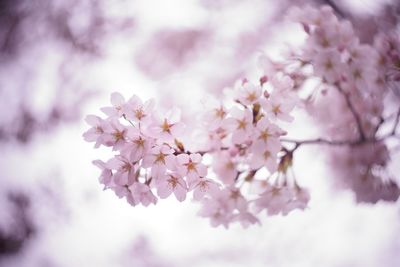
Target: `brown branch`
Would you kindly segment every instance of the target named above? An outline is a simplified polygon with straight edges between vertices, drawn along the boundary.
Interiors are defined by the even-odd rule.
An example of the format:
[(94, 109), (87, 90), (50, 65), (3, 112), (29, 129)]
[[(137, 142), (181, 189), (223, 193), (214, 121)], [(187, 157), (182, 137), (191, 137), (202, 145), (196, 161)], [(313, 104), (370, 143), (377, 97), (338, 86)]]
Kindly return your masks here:
[(287, 143), (291, 143), (295, 145), (293, 149), (289, 150), (289, 151), (293, 152), (297, 149), (302, 145), (322, 145), (341, 146), (353, 146), (361, 144), (364, 141), (356, 140), (330, 140), (322, 138), (318, 138), (305, 140), (295, 140), (283, 138), (279, 141)]
[(324, 2), (328, 5), (331, 6), (331, 7), (340, 17), (345, 18), (346, 18), (346, 14), (342, 11), (334, 1), (330, 0), (326, 0), (322, 2)]
[(366, 140), (366, 136), (363, 129), (360, 117), (352, 103), (348, 94), (345, 92), (343, 90), (338, 84), (336, 87), (340, 93), (344, 96), (346, 103), (352, 114), (355, 120), (358, 130), (360, 136), (360, 140)]
[(399, 125), (400, 117), (400, 107), (397, 112), (394, 124), (392, 129), (391, 134), (394, 135), (396, 134), (397, 126)]
[[(318, 138), (305, 140), (298, 140), (286, 139), (284, 138), (280, 139), (281, 142), (290, 143), (294, 144), (294, 148), (287, 151), (293, 152), (303, 145), (319, 145), (342, 146), (357, 146), (370, 143), (378, 143), (383, 141), (390, 137), (400, 138), (400, 136), (397, 136), (395, 132), (391, 132), (378, 138), (376, 137), (368, 139), (364, 139), (348, 140), (330, 140), (322, 138)], [(399, 121), (400, 119), (400, 114), (399, 116)]]
[(379, 122), (378, 123), (374, 129), (374, 135), (376, 135), (376, 134), (379, 130), (381, 126), (385, 123), (385, 117), (384, 119), (381, 115), (379, 118)]

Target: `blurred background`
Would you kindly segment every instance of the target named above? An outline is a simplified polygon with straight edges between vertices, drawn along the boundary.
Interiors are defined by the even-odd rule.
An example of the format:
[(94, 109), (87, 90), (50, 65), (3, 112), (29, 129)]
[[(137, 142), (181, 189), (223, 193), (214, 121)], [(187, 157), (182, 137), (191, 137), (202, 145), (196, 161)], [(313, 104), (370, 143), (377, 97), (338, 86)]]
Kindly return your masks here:
[[(279, 52), (289, 44), (296, 45), (304, 39), (299, 28), (285, 22), (285, 12), (290, 6), (307, 4), (332, 6), (340, 17), (352, 21), (363, 41), (370, 42), (377, 31), (384, 32), (398, 27), (400, 4), (397, 0), (310, 1), (236, 0), (173, 0), (167, 1), (145, 0), (0, 0), (0, 266), (37, 266), (50, 267), (91, 266), (314, 266), (400, 266), (400, 202), (395, 198), (392, 202), (356, 203), (355, 193), (350, 190), (337, 190), (334, 185), (335, 175), (328, 169), (324, 151), (313, 148), (302, 148), (296, 158), (295, 169), (298, 180), (311, 191), (310, 207), (304, 212), (294, 212), (285, 217), (263, 217), (262, 225), (243, 229), (238, 225), (228, 229), (212, 228), (207, 220), (196, 216), (199, 207), (189, 200), (182, 204), (171, 198), (148, 208), (130, 206), (111, 192), (103, 190), (98, 182), (99, 170), (91, 164), (91, 160), (109, 158), (108, 151), (94, 150), (92, 145), (83, 141), (82, 134), (88, 127), (83, 120), (86, 114), (99, 114), (99, 108), (108, 104), (110, 92), (119, 91), (128, 98), (135, 93), (145, 99), (154, 96), (163, 107), (180, 106), (188, 117), (201, 107), (198, 100), (206, 93), (218, 98), (224, 88), (255, 69), (257, 56), (264, 51), (279, 58)], [(298, 132), (313, 132), (310, 119), (299, 114)], [(399, 159), (395, 154), (393, 172), (400, 173)]]

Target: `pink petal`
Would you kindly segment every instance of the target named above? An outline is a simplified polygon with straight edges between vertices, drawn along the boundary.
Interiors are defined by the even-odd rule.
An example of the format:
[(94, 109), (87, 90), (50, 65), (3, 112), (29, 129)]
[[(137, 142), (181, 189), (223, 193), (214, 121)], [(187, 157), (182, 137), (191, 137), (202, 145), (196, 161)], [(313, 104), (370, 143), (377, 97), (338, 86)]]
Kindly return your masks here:
[(168, 121), (168, 122), (173, 124), (179, 122), (181, 117), (181, 110), (179, 108), (175, 107), (173, 108), (167, 112), (166, 117)]
[(170, 130), (171, 130), (171, 134), (175, 137), (180, 137), (184, 134), (185, 130), (185, 124), (181, 122), (178, 122), (172, 126)]
[(87, 115), (85, 119), (85, 120), (88, 124), (92, 126), (96, 126), (99, 125), (101, 120), (100, 117), (93, 115)]
[(174, 192), (174, 194), (178, 201), (182, 202), (183, 201), (186, 199), (187, 190), (184, 188), (180, 186), (177, 186)]
[(187, 164), (189, 161), (189, 156), (186, 154), (178, 154), (180, 155), (176, 155), (178, 156), (176, 157), (179, 164), (182, 165)]
[(235, 144), (240, 144), (245, 142), (248, 136), (247, 135), (245, 131), (241, 130), (238, 130), (234, 132), (232, 136), (232, 142)]
[(191, 153), (190, 158), (192, 161), (192, 162), (199, 163), (202, 161), (202, 156), (198, 153), (194, 153), (196, 154), (192, 154)]
[(160, 198), (164, 199), (170, 196), (172, 192), (172, 191), (170, 187), (167, 182), (162, 182), (158, 188), (157, 189), (157, 193)]
[(114, 106), (120, 106), (125, 103), (125, 99), (124, 98), (120, 93), (116, 92), (115, 92), (111, 94), (111, 99), (110, 97), (111, 103)]
[(200, 177), (205, 177), (207, 175), (208, 169), (204, 164), (198, 164), (197, 167), (197, 172)]

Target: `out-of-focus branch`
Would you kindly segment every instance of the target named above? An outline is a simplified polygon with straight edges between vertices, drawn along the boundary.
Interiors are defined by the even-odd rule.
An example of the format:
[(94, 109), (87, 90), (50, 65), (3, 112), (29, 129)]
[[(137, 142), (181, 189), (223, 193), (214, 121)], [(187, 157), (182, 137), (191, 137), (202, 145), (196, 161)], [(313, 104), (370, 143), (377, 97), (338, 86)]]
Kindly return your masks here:
[(395, 135), (396, 133), (397, 128), (399, 124), (400, 118), (400, 107), (397, 112), (394, 124), (392, 129), (391, 134)]
[(353, 104), (350, 99), (349, 95), (345, 92), (344, 92), (342, 88), (339, 85), (335, 87), (338, 89), (338, 90), (343, 96), (345, 100), (347, 105), (351, 112), (355, 120), (358, 130), (360, 136), (360, 140), (366, 140), (366, 136), (364, 130), (362, 126), (361, 120), (359, 115), (355, 109), (354, 105)]
[(400, 140), (400, 136), (396, 135), (396, 129), (400, 121), (400, 108), (394, 124), (393, 130), (386, 134), (380, 137), (367, 138), (361, 139), (361, 138), (354, 140), (330, 140), (322, 138), (309, 139), (305, 140), (296, 140), (283, 138), (279, 141), (286, 143), (290, 143), (294, 144), (294, 148), (288, 151), (293, 152), (303, 145), (319, 145), (342, 146), (357, 146), (367, 144), (379, 143), (389, 138), (396, 138)]
[(346, 15), (338, 6), (334, 1), (330, 0), (324, 0), (323, 2), (328, 5), (331, 6), (331, 7), (340, 17), (345, 18), (346, 16)]

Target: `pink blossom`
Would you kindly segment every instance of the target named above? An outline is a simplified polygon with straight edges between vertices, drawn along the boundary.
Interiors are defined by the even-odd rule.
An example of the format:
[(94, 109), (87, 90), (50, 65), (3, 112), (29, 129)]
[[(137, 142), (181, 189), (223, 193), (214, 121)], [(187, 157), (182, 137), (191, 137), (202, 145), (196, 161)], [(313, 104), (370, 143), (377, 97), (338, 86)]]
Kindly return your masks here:
[(258, 66), (262, 73), (269, 76), (273, 76), (274, 75), (278, 72), (283, 70), (284, 66), (284, 64), (271, 60), (267, 55), (262, 54), (262, 55), (259, 56), (258, 61)]
[(231, 156), (228, 151), (221, 151), (219, 154), (215, 155), (213, 163), (213, 169), (214, 171), (222, 182), (227, 185), (230, 185), (234, 183), (238, 173), (237, 168), (237, 162)]
[(182, 202), (186, 199), (186, 195), (188, 190), (186, 183), (182, 178), (179, 173), (173, 172), (175, 173), (170, 173), (168, 174), (163, 178), (158, 181), (156, 186), (157, 188), (157, 193), (159, 197), (163, 199), (168, 197), (169, 196), (173, 193), (178, 201)]
[(175, 168), (175, 164), (176, 160), (174, 154), (173, 156), (174, 150), (166, 145), (156, 145), (150, 150), (149, 154), (146, 155), (143, 160), (143, 167), (151, 168), (151, 174), (154, 179), (159, 179), (164, 177), (167, 169), (171, 170)]
[(278, 164), (277, 153), (278, 153), (280, 149), (280, 145), (278, 146), (269, 146), (265, 145), (262, 141), (256, 141), (252, 147), (251, 146), (250, 167), (255, 170), (256, 170), (264, 166), (266, 167), (271, 174), (275, 172), (277, 170)]
[(242, 110), (234, 106), (230, 111), (231, 118), (226, 119), (225, 124), (227, 128), (233, 132), (232, 137), (232, 142), (235, 144), (239, 144), (243, 143), (248, 140), (251, 134), (253, 129), (253, 125), (252, 123), (253, 119), (253, 115), (251, 111), (247, 109)]
[(347, 66), (341, 62), (341, 56), (338, 51), (332, 50), (327, 51), (322, 51), (316, 54), (314, 61), (314, 70), (316, 75), (323, 77), (326, 81), (330, 83), (334, 83), (340, 81), (342, 73), (344, 72), (344, 68)]
[(99, 182), (105, 186), (106, 189), (109, 185), (111, 181), (112, 177), (112, 172), (110, 168), (108, 168), (106, 163), (100, 160), (94, 160), (92, 163), (96, 166), (100, 168), (102, 172), (99, 178)]
[(295, 186), (294, 191), (294, 198), (287, 204), (285, 208), (282, 212), (283, 215), (286, 215), (291, 211), (295, 209), (299, 209), (303, 210), (306, 208), (310, 198), (310, 194), (309, 193), (306, 189)]
[(213, 180), (206, 178), (202, 177), (198, 179), (190, 182), (189, 183), (189, 190), (194, 192), (193, 193), (193, 197), (195, 200), (199, 200), (203, 198), (206, 194), (216, 193), (219, 189), (219, 185), (215, 182)]
[(276, 75), (271, 78), (270, 82), (275, 91), (282, 95), (282, 97), (290, 99), (294, 97), (294, 96), (295, 95), (291, 94), (291, 91), (294, 87), (294, 82), (292, 78), (286, 75)]
[(370, 65), (369, 65), (362, 61), (358, 61), (351, 64), (350, 64), (348, 73), (347, 77), (349, 82), (353, 83), (358, 89), (362, 91), (366, 91), (366, 92), (372, 89), (374, 89), (375, 84), (374, 83), (377, 77), (377, 73), (375, 69)]
[(270, 186), (266, 191), (259, 196), (260, 197), (254, 201), (255, 205), (258, 211), (265, 209), (267, 210), (268, 215), (275, 215), (280, 213), (287, 208), (286, 207), (291, 200), (293, 196), (292, 191), (285, 186), (281, 187), (274, 186)]
[(240, 190), (241, 189), (234, 186), (229, 186), (229, 187), (222, 189), (224, 190), (217, 191), (218, 197), (222, 199), (222, 200), (228, 208), (231, 211), (236, 209), (240, 211), (244, 211), (247, 210), (247, 201), (243, 196)]
[(177, 167), (180, 174), (187, 177), (189, 182), (205, 176), (207, 175), (207, 170), (206, 166), (202, 163), (202, 156), (198, 153), (194, 153), (196, 154), (181, 154), (176, 157), (178, 166)]
[(216, 130), (221, 127), (222, 127), (222, 124), (228, 113), (227, 109), (223, 106), (223, 104), (213, 99), (212, 99), (206, 103), (206, 107), (205, 107), (208, 111), (205, 113), (204, 118), (205, 123), (210, 130)]
[(107, 162), (107, 166), (109, 169), (116, 170), (116, 171), (113, 176), (113, 182), (118, 185), (127, 185), (132, 184), (135, 178), (134, 179), (134, 174), (136, 170), (135, 165), (127, 158), (121, 155), (118, 155), (111, 159)]
[(141, 203), (145, 206), (147, 207), (151, 204), (155, 204), (157, 203), (157, 199), (155, 195), (152, 192), (149, 186), (146, 184), (136, 182), (129, 186), (130, 193), (131, 191), (132, 200), (131, 205), (133, 202), (133, 205)]
[(262, 89), (260, 85), (255, 85), (249, 81), (245, 81), (239, 88), (235, 89), (237, 90), (237, 100), (238, 100), (245, 105), (250, 105), (255, 103), (258, 102), (259, 98), (260, 98), (262, 93)]
[(145, 122), (145, 121), (150, 119), (154, 108), (155, 103), (153, 99), (148, 100), (144, 104), (142, 101), (138, 96), (134, 95), (127, 101), (127, 102), (123, 107), (123, 111), (126, 115), (126, 118), (133, 121), (138, 122)]
[(135, 128), (129, 128), (126, 135), (126, 142), (124, 146), (121, 151), (122, 154), (125, 154), (129, 156), (130, 160), (136, 162), (143, 158), (145, 154), (147, 154), (153, 144), (153, 140), (141, 134), (139, 130)]
[(198, 213), (199, 216), (209, 218), (210, 220), (211, 226), (216, 227), (220, 225), (222, 225), (226, 228), (228, 228), (231, 222), (234, 217), (232, 213), (231, 212), (227, 212), (221, 204), (224, 204), (220, 202), (210, 198), (204, 198), (202, 201), (202, 205), (201, 209)]
[(261, 105), (268, 115), (271, 118), (288, 122), (292, 122), (294, 118), (290, 114), (296, 104), (294, 100), (290, 98), (288, 98), (285, 91), (274, 90), (268, 99), (263, 98), (260, 102)]
[(113, 150), (120, 150), (125, 144), (125, 140), (127, 132), (127, 128), (119, 122), (119, 120), (115, 118), (112, 118), (106, 126), (105, 130), (106, 136), (105, 134), (104, 140), (107, 146), (113, 146)]
[(252, 146), (259, 146), (261, 143), (263, 147), (264, 147), (272, 149), (274, 151), (279, 151), (281, 145), (280, 144), (279, 138), (280, 136), (285, 134), (287, 132), (285, 132), (280, 128), (276, 125), (271, 123), (266, 117), (263, 117), (262, 119), (258, 121), (253, 135), (254, 141)]
[(184, 130), (184, 124), (180, 120), (180, 110), (176, 108), (173, 108), (164, 115), (159, 114), (155, 116), (152, 124), (147, 131), (148, 134), (156, 139), (160, 143), (166, 142), (172, 144), (176, 138), (180, 139), (178, 138), (183, 134)]
[(234, 216), (233, 221), (237, 221), (241, 223), (241, 224), (244, 228), (248, 228), (250, 225), (257, 224), (261, 224), (260, 220), (254, 215), (251, 213), (247, 211), (243, 211), (238, 214)]
[(115, 92), (111, 94), (111, 98), (110, 98), (112, 106), (110, 107), (105, 107), (101, 108), (101, 112), (102, 111), (107, 115), (111, 117), (122, 117), (124, 113), (124, 109), (125, 101), (124, 97), (119, 93), (117, 92)]
[(107, 126), (107, 122), (99, 117), (94, 115), (88, 115), (85, 119), (85, 121), (93, 128), (91, 128), (83, 134), (84, 140), (88, 142), (95, 142), (95, 148), (98, 148), (101, 144), (105, 145), (105, 129)]

